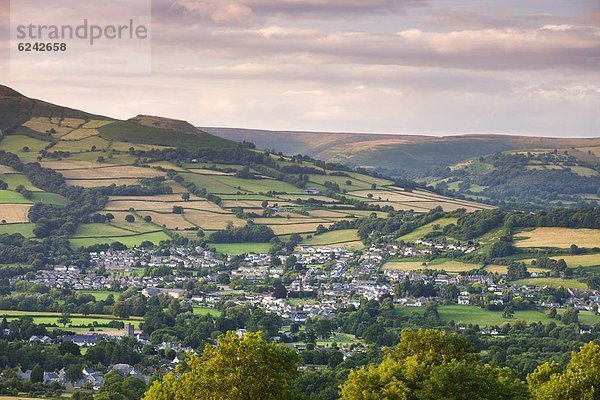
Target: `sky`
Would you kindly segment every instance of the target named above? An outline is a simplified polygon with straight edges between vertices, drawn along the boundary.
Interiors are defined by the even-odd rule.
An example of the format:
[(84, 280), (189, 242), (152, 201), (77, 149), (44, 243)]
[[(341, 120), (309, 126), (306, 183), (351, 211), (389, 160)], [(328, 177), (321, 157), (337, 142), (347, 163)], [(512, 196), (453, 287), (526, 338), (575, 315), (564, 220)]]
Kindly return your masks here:
[[(567, 137), (600, 137), (600, 0), (223, 0), (153, 0), (151, 6), (151, 50), (138, 54), (130, 43), (101, 43), (80, 52), (72, 51), (42, 59), (14, 53), (14, 43), (8, 44), (11, 20), (37, 14), (50, 21), (73, 18), (83, 4), (91, 4), (85, 16), (116, 22), (139, 11), (134, 7), (124, 10), (93, 6), (107, 1), (54, 0), (50, 9), (38, 13), (39, 1), (21, 0), (10, 10), (7, 0), (0, 0), (0, 82), (30, 97), (123, 119), (142, 113), (188, 120), (196, 126), (238, 127), (263, 129), (444, 135), (474, 133), (496, 133)], [(117, 56), (126, 57), (128, 66), (147, 66), (137, 71), (127, 69)], [(150, 0), (137, 0), (146, 11), (150, 13)]]

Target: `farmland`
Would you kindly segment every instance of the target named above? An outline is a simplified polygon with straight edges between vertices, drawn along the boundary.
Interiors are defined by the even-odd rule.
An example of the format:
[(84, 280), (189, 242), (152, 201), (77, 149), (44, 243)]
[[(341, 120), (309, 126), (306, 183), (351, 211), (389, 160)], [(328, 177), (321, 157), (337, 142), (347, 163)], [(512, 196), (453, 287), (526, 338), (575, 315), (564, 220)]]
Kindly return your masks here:
[(412, 242), (416, 240), (421, 239), (427, 234), (434, 231), (434, 228), (437, 227), (440, 229), (450, 224), (454, 224), (457, 222), (457, 218), (443, 218), (422, 226), (410, 233), (400, 237), (398, 240), (402, 240), (406, 242)]
[(558, 228), (549, 228), (543, 227), (528, 231), (524, 231), (515, 235), (516, 242), (516, 246), (521, 248), (532, 247), (532, 248), (539, 247), (567, 248), (574, 244), (580, 247), (589, 248), (600, 247), (600, 230), (594, 229), (580, 229)]
[(574, 289), (581, 289), (583, 290), (588, 288), (587, 284), (583, 282), (578, 281), (574, 279), (554, 278), (527, 278), (515, 282), (518, 284), (524, 284), (540, 286), (546, 286), (555, 288), (562, 287)]
[(393, 270), (412, 271), (426, 269), (443, 270), (450, 273), (465, 272), (482, 268), (482, 264), (471, 264), (458, 261), (439, 259), (426, 264), (424, 261), (391, 261), (385, 264), (383, 268)]
[[(572, 268), (587, 267), (596, 266), (600, 266), (600, 254), (584, 254), (582, 255), (569, 255), (551, 256), (550, 258), (557, 260), (562, 259), (567, 263), (568, 267)], [(532, 264), (530, 263), (536, 259), (521, 260), (527, 264)]]

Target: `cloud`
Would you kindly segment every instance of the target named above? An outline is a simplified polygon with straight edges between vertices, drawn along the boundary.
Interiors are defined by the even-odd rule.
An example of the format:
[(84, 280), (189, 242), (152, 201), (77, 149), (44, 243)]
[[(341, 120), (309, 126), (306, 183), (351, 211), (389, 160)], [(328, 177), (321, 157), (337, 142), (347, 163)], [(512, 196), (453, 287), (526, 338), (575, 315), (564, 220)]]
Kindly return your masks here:
[(224, 24), (241, 22), (253, 16), (253, 12), (251, 8), (237, 1), (215, 0), (206, 0), (202, 1), (194, 0), (178, 0), (173, 3), (171, 8), (175, 11), (181, 11), (194, 15), (198, 15), (204, 17), (208, 17), (214, 22), (218, 24)]

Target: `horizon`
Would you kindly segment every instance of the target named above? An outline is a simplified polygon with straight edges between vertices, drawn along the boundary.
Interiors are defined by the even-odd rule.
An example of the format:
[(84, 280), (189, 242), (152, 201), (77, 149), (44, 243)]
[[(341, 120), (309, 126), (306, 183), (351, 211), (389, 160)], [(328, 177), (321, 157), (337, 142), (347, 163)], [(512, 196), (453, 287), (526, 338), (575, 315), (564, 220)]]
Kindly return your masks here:
[[(126, 70), (122, 61), (112, 57), (110, 47), (99, 45), (83, 57), (59, 57), (21, 65), (0, 51), (0, 71), (7, 83), (31, 97), (122, 119), (147, 114), (186, 120), (195, 126), (290, 131), (445, 136), (473, 134), (587, 138), (600, 136), (600, 8), (594, 0), (561, 1), (492, 1), (482, 4), (461, 0), (447, 1), (379, 0), (366, 5), (350, 0), (327, 2), (320, 0), (295, 1), (235, 0), (153, 0), (151, 17), (152, 40), (148, 74)], [(8, 0), (0, 0), (0, 45), (6, 48), (11, 15)], [(60, 0), (43, 14), (55, 22), (70, 17), (71, 0)], [(115, 10), (98, 8), (93, 15), (102, 23), (116, 22)], [(24, 13), (35, 0), (17, 3)]]

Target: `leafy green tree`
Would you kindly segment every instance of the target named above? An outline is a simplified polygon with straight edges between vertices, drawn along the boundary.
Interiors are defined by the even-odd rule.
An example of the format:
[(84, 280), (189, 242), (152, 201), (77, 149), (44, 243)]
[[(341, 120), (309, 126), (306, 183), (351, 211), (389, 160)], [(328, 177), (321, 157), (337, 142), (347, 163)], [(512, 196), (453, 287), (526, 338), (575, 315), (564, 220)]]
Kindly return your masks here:
[(598, 399), (600, 395), (600, 345), (590, 342), (581, 347), (580, 351), (572, 354), (571, 359), (564, 370), (554, 361), (545, 363), (537, 367), (532, 373), (527, 376), (527, 380), (529, 388), (534, 400), (587, 400)]
[(207, 345), (200, 357), (192, 356), (187, 360), (185, 367), (180, 370), (181, 375), (170, 373), (164, 377), (162, 381), (156, 381), (145, 395), (144, 400), (193, 400), (197, 399), (214, 400), (286, 400), (291, 398), (292, 385), (297, 375), (298, 356), (293, 350), (281, 345), (266, 342), (260, 333), (249, 333), (240, 339), (233, 331), (219, 337), (218, 346)]
[(351, 372), (347, 380), (341, 387), (342, 400), (374, 400), (378, 399), (395, 400), (426, 399), (528, 399), (527, 386), (509, 371), (479, 364), (474, 347), (465, 337), (436, 330), (403, 330), (399, 345), (387, 350), (380, 364), (367, 366)]
[(40, 365), (36, 363), (32, 369), (31, 371), (30, 380), (32, 383), (36, 383), (43, 382), (44, 378), (44, 371)]
[(70, 315), (71, 314), (64, 312), (58, 319), (58, 323), (62, 324), (64, 326), (72, 322)]

